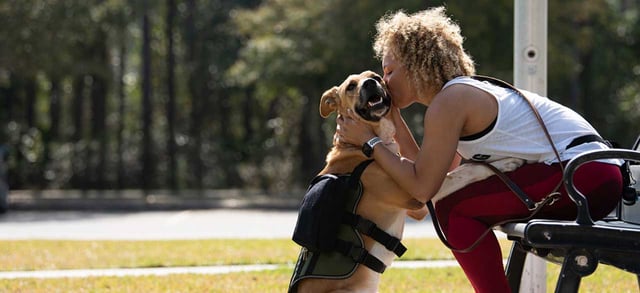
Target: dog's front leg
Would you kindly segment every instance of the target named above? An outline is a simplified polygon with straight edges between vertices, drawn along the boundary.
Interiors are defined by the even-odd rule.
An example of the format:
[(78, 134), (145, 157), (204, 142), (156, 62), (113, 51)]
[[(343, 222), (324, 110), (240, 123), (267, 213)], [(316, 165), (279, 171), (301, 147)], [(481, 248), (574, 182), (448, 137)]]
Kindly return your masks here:
[(424, 219), (428, 213), (428, 209), (426, 205), (423, 205), (422, 208), (415, 210), (410, 210), (412, 209), (407, 210), (407, 215), (412, 218), (416, 220), (420, 221)]

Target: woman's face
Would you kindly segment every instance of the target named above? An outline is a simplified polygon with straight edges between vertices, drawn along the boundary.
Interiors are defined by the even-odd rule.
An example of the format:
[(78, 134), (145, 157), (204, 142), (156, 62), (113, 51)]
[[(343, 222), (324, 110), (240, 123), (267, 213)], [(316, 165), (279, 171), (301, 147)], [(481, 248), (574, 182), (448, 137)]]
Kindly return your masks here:
[(384, 56), (382, 62), (383, 73), (383, 78), (391, 94), (392, 101), (395, 106), (399, 108), (405, 108), (415, 102), (416, 94), (409, 84), (409, 81), (406, 68), (400, 63), (396, 61), (390, 52), (387, 52)]

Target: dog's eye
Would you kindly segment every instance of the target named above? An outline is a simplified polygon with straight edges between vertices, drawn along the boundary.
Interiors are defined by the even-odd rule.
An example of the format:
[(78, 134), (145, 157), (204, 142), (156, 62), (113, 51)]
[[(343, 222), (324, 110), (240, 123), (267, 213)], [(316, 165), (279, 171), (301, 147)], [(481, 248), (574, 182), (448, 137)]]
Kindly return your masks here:
[(351, 83), (347, 86), (346, 91), (351, 91), (355, 89), (356, 88), (356, 84), (355, 83)]

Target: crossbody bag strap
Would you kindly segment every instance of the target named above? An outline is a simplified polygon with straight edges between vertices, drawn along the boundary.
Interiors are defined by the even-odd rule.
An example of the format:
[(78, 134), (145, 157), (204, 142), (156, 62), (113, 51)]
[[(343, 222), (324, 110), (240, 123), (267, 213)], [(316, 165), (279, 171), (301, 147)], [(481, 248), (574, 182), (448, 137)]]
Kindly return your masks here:
[(491, 82), (502, 87), (510, 89), (517, 93), (521, 97), (525, 100), (531, 109), (536, 118), (553, 150), (554, 153), (561, 167), (562, 171), (564, 171), (564, 167), (562, 163), (561, 158), (558, 151), (548, 130), (541, 116), (536, 108), (531, 101), (527, 98), (525, 94), (515, 87), (508, 83), (502, 80), (493, 77), (478, 75), (474, 75), (476, 76), (471, 76), (471, 78), (482, 81), (486, 81)]
[[(477, 80), (490, 82), (502, 87), (507, 88), (512, 90), (516, 93), (526, 101), (532, 111), (543, 131), (555, 155), (561, 170), (564, 175), (564, 164), (563, 164), (559, 153), (547, 128), (545, 123), (540, 114), (529, 98), (523, 93), (518, 89), (507, 82), (496, 78), (487, 76), (480, 75), (470, 76)], [(561, 186), (563, 181), (561, 179), (558, 184), (548, 196), (555, 194), (559, 190)]]

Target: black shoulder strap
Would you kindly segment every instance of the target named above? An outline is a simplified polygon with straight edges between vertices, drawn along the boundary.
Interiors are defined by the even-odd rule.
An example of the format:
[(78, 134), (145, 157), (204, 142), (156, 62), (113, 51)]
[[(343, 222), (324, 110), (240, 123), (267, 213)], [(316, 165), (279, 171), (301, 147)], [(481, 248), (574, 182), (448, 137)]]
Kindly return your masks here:
[(349, 184), (350, 188), (356, 188), (360, 182), (360, 178), (362, 174), (368, 165), (374, 161), (375, 160), (365, 160), (357, 165), (352, 172), (350, 177), (349, 180)]
[(321, 175), (318, 175), (312, 179), (312, 180), (309, 184), (308, 189), (310, 189), (313, 185), (317, 183), (323, 179), (328, 178), (337, 178), (337, 176), (333, 174), (325, 174)]

